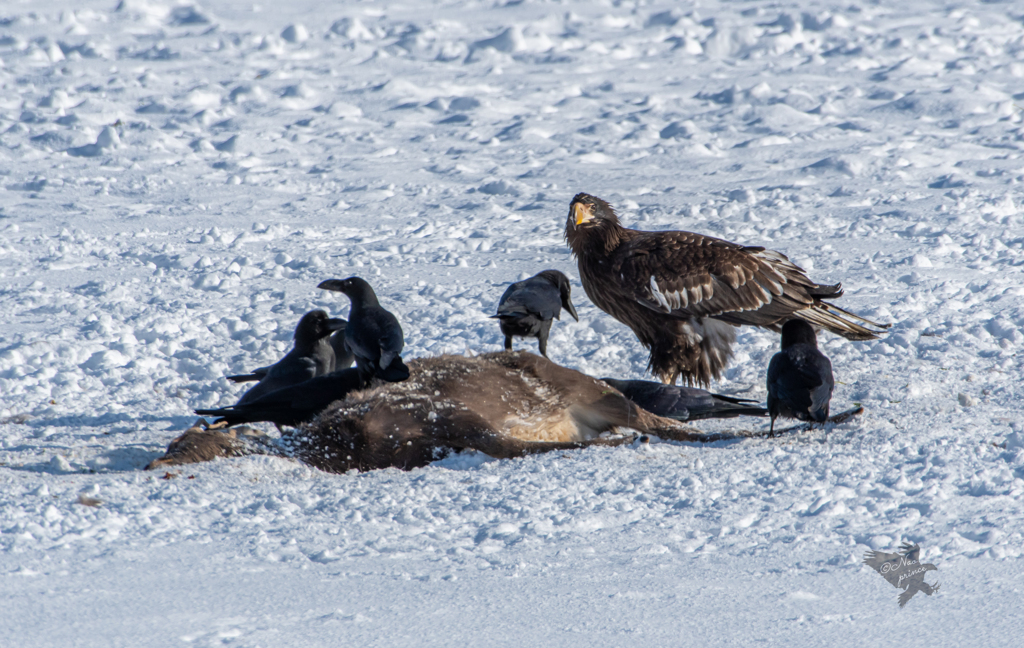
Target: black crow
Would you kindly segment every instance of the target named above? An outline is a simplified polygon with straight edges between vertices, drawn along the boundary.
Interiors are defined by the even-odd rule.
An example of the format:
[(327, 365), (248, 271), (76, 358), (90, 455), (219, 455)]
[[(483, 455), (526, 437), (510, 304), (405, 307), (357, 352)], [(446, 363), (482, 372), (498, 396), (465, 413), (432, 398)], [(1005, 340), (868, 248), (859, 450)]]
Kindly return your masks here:
[(303, 315), (296, 327), (294, 334), (294, 347), (283, 358), (273, 365), (259, 368), (248, 374), (227, 377), (234, 382), (260, 381), (243, 395), (236, 404), (243, 404), (277, 389), (300, 383), (330, 371), (335, 363), (334, 353), (328, 338), (335, 331), (341, 330), (347, 323), (342, 319), (331, 319), (323, 310), (314, 310)]
[(602, 378), (602, 380), (619, 391), (635, 404), (656, 415), (683, 421), (713, 418), (729, 418), (742, 415), (757, 416), (767, 416), (767, 410), (756, 405), (755, 401), (714, 394), (702, 389), (669, 385), (651, 381)]
[(546, 357), (546, 345), (553, 318), (558, 320), (563, 307), (576, 321), (580, 320), (570, 299), (571, 291), (569, 280), (562, 272), (555, 270), (545, 270), (528, 279), (513, 283), (507, 288), (499, 301), (497, 314), (490, 317), (499, 319), (501, 331), (505, 336), (505, 350), (512, 351), (512, 336), (538, 338), (540, 354)]
[(281, 425), (295, 426), (311, 419), (329, 406), (334, 401), (344, 399), (347, 394), (362, 387), (362, 381), (358, 369), (347, 368), (313, 378), (299, 384), (269, 392), (247, 402), (224, 408), (195, 410), (201, 416), (217, 416), (228, 425), (265, 421)]
[(832, 367), (828, 358), (818, 350), (814, 328), (804, 320), (792, 319), (783, 324), (781, 338), (781, 351), (773, 356), (767, 372), (767, 405), (771, 420), (770, 434), (774, 434), (774, 421), (779, 415), (804, 421), (823, 422), (828, 418), (830, 401), (834, 386)]
[(404, 335), (401, 327), (394, 315), (381, 307), (372, 287), (360, 277), (350, 277), (343, 280), (334, 279), (321, 282), (317, 288), (341, 292), (348, 296), (351, 302), (345, 344), (354, 357), (365, 383), (375, 376), (390, 382), (398, 382), (409, 378), (409, 371), (400, 356), (404, 346)]
[[(345, 330), (348, 321), (339, 318), (338, 321), (342, 323), (341, 328), (337, 329), (330, 337), (329, 342), (334, 354), (334, 363), (328, 372), (351, 367), (354, 362), (354, 356), (345, 343)], [(227, 379), (237, 383), (261, 380), (269, 369), (269, 367), (262, 367), (254, 370), (250, 373), (246, 374), (227, 376)]]

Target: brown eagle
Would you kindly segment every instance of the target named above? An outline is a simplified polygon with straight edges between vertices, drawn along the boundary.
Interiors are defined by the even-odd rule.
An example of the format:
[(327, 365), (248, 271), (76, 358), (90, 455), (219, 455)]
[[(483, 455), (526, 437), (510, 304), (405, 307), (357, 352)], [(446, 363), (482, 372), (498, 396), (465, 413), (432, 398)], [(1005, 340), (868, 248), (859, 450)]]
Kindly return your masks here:
[(686, 231), (645, 232), (622, 227), (613, 208), (603, 200), (581, 192), (572, 199), (564, 235), (577, 261), (582, 284), (591, 301), (611, 316), (630, 327), (651, 354), (648, 368), (665, 383), (672, 384), (681, 376), (686, 384), (709, 385), (712, 379), (718, 379), (731, 357), (736, 325), (753, 325), (778, 331), (787, 319), (798, 318), (852, 340), (876, 339), (881, 331), (869, 329), (857, 322), (880, 329), (888, 329), (822, 300), (843, 295), (841, 284), (829, 285), (816, 284), (783, 254), (757, 246), (745, 246)]

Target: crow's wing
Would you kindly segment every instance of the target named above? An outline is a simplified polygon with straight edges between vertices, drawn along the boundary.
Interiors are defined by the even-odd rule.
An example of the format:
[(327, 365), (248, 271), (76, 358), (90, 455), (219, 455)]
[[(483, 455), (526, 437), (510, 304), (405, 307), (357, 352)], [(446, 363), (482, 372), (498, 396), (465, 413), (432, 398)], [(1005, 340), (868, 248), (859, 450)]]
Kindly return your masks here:
[(520, 284), (517, 282), (508, 286), (499, 300), (497, 311), (497, 315), (501, 315), (506, 304), (518, 288)]
[(269, 368), (263, 380), (272, 382), (276, 389), (300, 383), (315, 377), (317, 373), (317, 364), (315, 359), (308, 355), (290, 354), (283, 359)]
[(609, 378), (601, 379), (621, 392), (629, 399), (644, 409), (658, 415), (679, 420), (693, 420), (711, 418), (726, 418), (743, 415), (763, 416), (767, 412), (752, 401), (716, 395), (701, 389), (637, 380), (620, 380)]
[(290, 354), (271, 367), (263, 379), (242, 395), (236, 405), (245, 404), (273, 391), (301, 383), (316, 377), (318, 373), (317, 363), (312, 357)]
[(257, 381), (262, 380), (265, 376), (272, 366), (264, 366), (256, 369), (247, 374), (243, 374), (226, 376), (225, 378), (236, 383)]
[(526, 281), (510, 287), (498, 308), (498, 316), (533, 315), (544, 321), (559, 318), (561, 306), (560, 295), (557, 288), (544, 280), (538, 281)]
[(202, 415), (223, 417), (231, 425), (248, 422), (269, 421), (282, 425), (296, 425), (312, 418), (336, 400), (343, 399), (348, 393), (361, 387), (362, 383), (357, 369), (344, 369), (331, 373), (325, 374), (299, 384), (266, 393), (248, 402), (225, 408), (205, 410), (196, 410)]
[(828, 417), (830, 400), (834, 390), (834, 380), (831, 362), (826, 356), (816, 349), (809, 349), (805, 360), (808, 372), (815, 374), (820, 383), (817, 387), (812, 388), (810, 392), (810, 415), (816, 420), (822, 421)]
[(395, 358), (400, 355), (404, 347), (404, 335), (402, 329), (394, 315), (388, 311), (381, 309), (375, 314), (379, 319), (378, 331), (381, 333), (378, 342), (380, 350), (379, 368), (383, 369), (387, 368)]

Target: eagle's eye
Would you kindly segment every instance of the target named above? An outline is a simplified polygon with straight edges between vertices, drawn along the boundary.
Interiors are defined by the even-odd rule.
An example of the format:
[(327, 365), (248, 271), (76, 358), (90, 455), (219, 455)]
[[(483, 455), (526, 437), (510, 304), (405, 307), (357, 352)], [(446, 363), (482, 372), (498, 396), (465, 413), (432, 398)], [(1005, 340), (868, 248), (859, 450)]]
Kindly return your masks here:
[(580, 202), (575, 202), (572, 207), (572, 214), (576, 226), (588, 224), (593, 224), (595, 218), (592, 209), (592, 205)]

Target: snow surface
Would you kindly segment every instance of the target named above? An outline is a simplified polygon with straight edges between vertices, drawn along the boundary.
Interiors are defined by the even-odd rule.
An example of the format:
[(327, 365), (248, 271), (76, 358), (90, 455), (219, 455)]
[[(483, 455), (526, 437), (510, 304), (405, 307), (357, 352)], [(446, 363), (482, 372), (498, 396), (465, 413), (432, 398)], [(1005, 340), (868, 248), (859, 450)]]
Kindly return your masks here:
[[(1024, 542), (1024, 285), (1024, 9), (1015, 2), (776, 2), (440, 1), (431, 3), (106, 0), (5, 0), (0, 6), (0, 640), (3, 646), (398, 646), (1020, 645)], [(895, 325), (888, 337), (868, 344), (821, 336), (836, 371), (835, 411), (862, 402), (866, 415), (830, 431), (777, 440), (597, 449), (503, 461), (461, 455), (421, 470), (329, 475), (274, 457), (222, 460), (160, 475), (139, 470), (195, 419), (191, 409), (233, 403), (241, 389), (221, 377), (275, 361), (286, 350), (298, 315), (316, 306), (344, 316), (346, 299), (314, 289), (321, 279), (364, 275), (405, 326), (407, 357), (500, 349), (502, 338), (490, 316), (506, 283), (555, 267), (572, 277), (580, 324), (564, 317), (551, 331), (551, 359), (594, 375), (643, 377), (647, 355), (627, 329), (588, 303), (562, 235), (568, 202), (580, 190), (616, 204), (626, 224), (646, 229), (684, 228), (785, 252), (820, 281), (843, 281), (845, 308)], [(920, 542), (942, 590), (897, 609), (897, 591), (860, 562), (866, 549), (894, 550), (901, 540)], [(720, 392), (763, 399), (765, 369), (779, 342), (773, 333), (744, 328)]]

